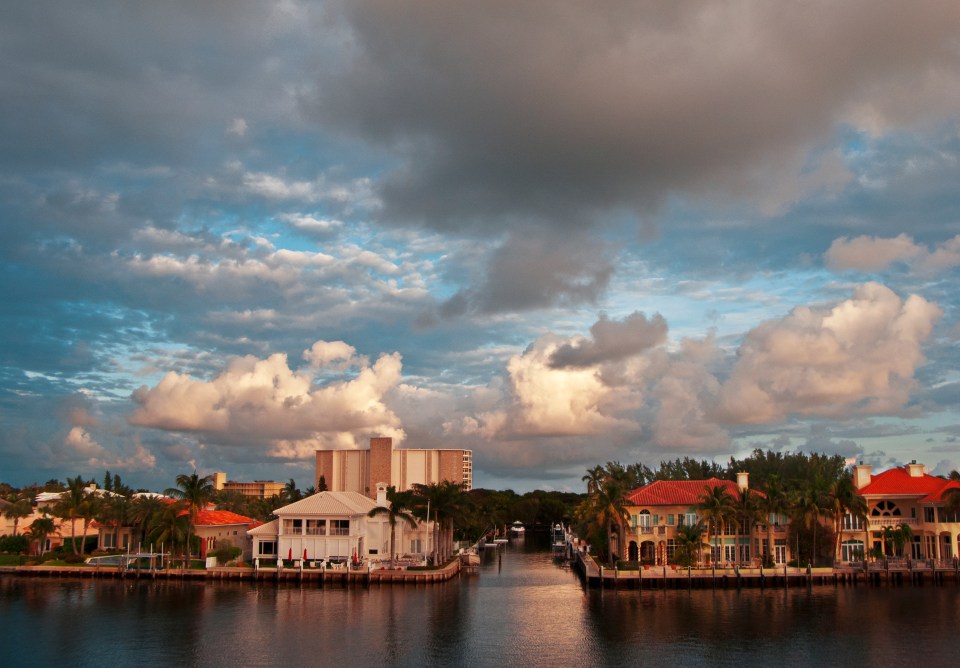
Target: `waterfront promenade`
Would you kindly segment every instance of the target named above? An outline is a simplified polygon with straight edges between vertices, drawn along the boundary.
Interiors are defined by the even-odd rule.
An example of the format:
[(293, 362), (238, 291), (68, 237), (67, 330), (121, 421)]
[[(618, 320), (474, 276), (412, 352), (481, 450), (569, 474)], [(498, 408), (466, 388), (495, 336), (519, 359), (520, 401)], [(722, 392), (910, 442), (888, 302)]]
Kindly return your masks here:
[(805, 568), (782, 566), (775, 568), (708, 567), (704, 568), (687, 568), (671, 566), (656, 566), (644, 567), (639, 570), (624, 570), (606, 568), (596, 563), (591, 556), (580, 551), (569, 550), (565, 556), (572, 560), (574, 570), (589, 587), (650, 589), (770, 587), (802, 586), (815, 584), (854, 585), (861, 583), (871, 584), (894, 583), (960, 583), (960, 569), (955, 561), (938, 563), (927, 560), (906, 560), (895, 562), (873, 562), (856, 566)]
[(0, 573), (31, 577), (61, 578), (65, 577), (131, 579), (196, 580), (222, 581), (229, 580), (271, 582), (296, 582), (316, 584), (366, 585), (375, 584), (422, 584), (444, 582), (458, 577), (462, 571), (459, 559), (454, 559), (445, 566), (435, 569), (339, 569), (283, 567), (279, 568), (225, 567), (215, 567), (204, 569), (167, 568), (161, 569), (148, 569), (124, 568), (117, 566), (47, 566), (43, 565), (0, 567)]

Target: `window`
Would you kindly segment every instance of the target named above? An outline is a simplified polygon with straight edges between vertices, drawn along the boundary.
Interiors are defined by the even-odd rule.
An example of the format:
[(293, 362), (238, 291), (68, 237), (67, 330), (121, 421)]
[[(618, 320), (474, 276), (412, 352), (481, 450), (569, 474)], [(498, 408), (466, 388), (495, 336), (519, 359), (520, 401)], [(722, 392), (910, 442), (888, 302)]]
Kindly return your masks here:
[(845, 531), (860, 531), (864, 529), (864, 525), (863, 518), (851, 515), (852, 514), (845, 514), (842, 519), (841, 527)]
[(787, 552), (786, 541), (782, 539), (776, 539), (774, 547), (774, 561), (778, 564), (783, 564), (787, 562)]
[(276, 541), (266, 541), (262, 542), (259, 542), (259, 550), (258, 552), (259, 556), (272, 556), (276, 554), (277, 549), (277, 545)]
[(103, 535), (103, 545), (104, 549), (111, 549), (116, 546), (115, 537), (114, 533), (108, 533)]
[(673, 561), (676, 549), (676, 545), (675, 540), (671, 538), (667, 540), (666, 547), (666, 555), (668, 563)]
[(288, 535), (291, 534), (300, 535), (303, 533), (302, 529), (303, 523), (303, 519), (283, 519), (283, 533)]
[(684, 517), (684, 523), (691, 526), (696, 525), (698, 521), (697, 514), (694, 512), (687, 512)]
[(654, 526), (658, 526), (660, 524), (659, 517), (657, 514), (654, 514), (653, 517), (653, 524)]
[(306, 522), (306, 535), (326, 535), (326, 520), (314, 520), (308, 519)]
[(349, 520), (335, 520), (329, 520), (330, 528), (329, 535), (349, 535), (349, 527), (350, 523)]
[(422, 544), (422, 539), (416, 538), (418, 539), (412, 539), (410, 543), (410, 552), (414, 554), (423, 553)]
[(649, 532), (652, 525), (650, 520), (652, 519), (650, 513), (646, 510), (642, 510), (638, 517), (638, 524), (641, 532)]
[(728, 562), (732, 562), (736, 561), (736, 546), (731, 544), (732, 545), (724, 545), (723, 548), (724, 560)]
[(871, 516), (880, 517), (897, 517), (901, 516), (901, 510), (894, 502), (886, 500), (881, 500), (871, 511)]
[(846, 540), (841, 545), (841, 559), (844, 561), (861, 561), (865, 555), (863, 542), (858, 540)]
[(924, 521), (928, 523), (933, 523), (936, 521), (935, 516), (935, 509), (932, 507), (924, 507)]
[(673, 514), (668, 514), (667, 517), (667, 522), (668, 526), (674, 526), (675, 522), (675, 515)]

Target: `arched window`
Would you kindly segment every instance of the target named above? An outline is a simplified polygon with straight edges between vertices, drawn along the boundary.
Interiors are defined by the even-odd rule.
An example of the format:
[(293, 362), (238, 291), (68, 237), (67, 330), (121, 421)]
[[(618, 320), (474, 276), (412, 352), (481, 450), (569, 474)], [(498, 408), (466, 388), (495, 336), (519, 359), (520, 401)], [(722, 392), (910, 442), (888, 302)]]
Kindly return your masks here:
[(894, 502), (887, 500), (881, 500), (871, 511), (871, 516), (878, 517), (897, 517), (901, 516), (901, 510)]

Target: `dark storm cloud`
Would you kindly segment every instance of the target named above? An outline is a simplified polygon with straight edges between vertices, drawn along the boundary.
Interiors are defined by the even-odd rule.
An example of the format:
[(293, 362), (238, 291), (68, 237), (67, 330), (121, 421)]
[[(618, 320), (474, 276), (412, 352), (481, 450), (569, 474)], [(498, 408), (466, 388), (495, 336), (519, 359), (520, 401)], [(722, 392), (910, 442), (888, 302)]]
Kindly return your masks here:
[(522, 311), (565, 304), (593, 303), (606, 289), (613, 271), (612, 263), (605, 257), (603, 245), (577, 235), (570, 237), (558, 237), (541, 228), (534, 228), (528, 234), (514, 233), (492, 253), (481, 277), (477, 278), (474, 285), (458, 293), (439, 308), (443, 317), (459, 316), (465, 313), (489, 313)]
[(576, 367), (586, 367), (598, 364), (625, 359), (638, 354), (666, 341), (668, 327), (664, 318), (659, 313), (648, 319), (643, 312), (634, 312), (621, 321), (611, 320), (603, 313), (600, 318), (590, 329), (592, 340), (585, 339), (559, 347), (552, 355), (550, 363), (553, 368)]
[[(825, 141), (841, 122), (859, 122), (862, 115), (910, 120), (947, 103), (942, 99), (916, 100), (917, 93), (957, 66), (955, 39), (960, 18), (953, 1), (910, 4), (865, 2), (797, 4), (689, 2), (679, 3), (605, 2), (602, 10), (582, 2), (422, 2), (411, 5), (378, 0), (353, 0), (340, 4), (344, 27), (351, 32), (350, 48), (334, 66), (322, 63), (316, 90), (304, 99), (305, 108), (323, 123), (389, 148), (402, 164), (381, 184), (385, 221), (413, 219), (443, 228), (486, 229), (511, 223), (518, 216), (570, 227), (621, 207), (647, 213), (673, 191), (748, 195), (749, 188), (797, 175), (812, 142)], [(945, 98), (953, 94), (954, 77), (946, 74)]]

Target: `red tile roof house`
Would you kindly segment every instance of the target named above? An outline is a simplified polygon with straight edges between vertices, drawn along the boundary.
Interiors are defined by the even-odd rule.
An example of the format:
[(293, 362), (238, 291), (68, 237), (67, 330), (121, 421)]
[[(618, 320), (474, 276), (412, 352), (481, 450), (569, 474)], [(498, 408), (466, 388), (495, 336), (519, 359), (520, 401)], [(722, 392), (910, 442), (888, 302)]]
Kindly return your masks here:
[[(748, 489), (748, 473), (739, 473), (737, 482), (716, 479), (685, 481), (656, 481), (633, 491), (627, 496), (627, 509), (631, 520), (625, 531), (626, 555), (629, 560), (651, 565), (669, 564), (673, 561), (677, 527), (694, 524), (702, 520), (696, 507), (705, 491), (718, 486), (725, 488), (732, 498), (737, 499), (741, 490)], [(747, 565), (767, 551), (772, 550), (777, 563), (785, 563), (789, 556), (786, 542), (786, 516), (771, 517), (774, 545), (767, 545), (767, 539), (754, 527), (741, 526), (736, 534), (731, 526), (724, 529), (729, 532), (718, 536), (712, 533), (712, 550), (702, 556), (704, 563), (739, 563)], [(761, 492), (752, 492), (762, 497)]]
[(856, 536), (844, 541), (844, 554), (867, 546), (867, 551), (891, 549), (889, 540), (884, 546), (883, 530), (886, 527), (896, 528), (906, 523), (912, 533), (912, 539), (904, 551), (906, 557), (916, 559), (933, 559), (947, 562), (960, 554), (960, 515), (945, 513), (946, 496), (949, 490), (960, 490), (960, 483), (926, 473), (924, 465), (913, 463), (872, 475), (870, 465), (854, 466), (854, 480), (859, 492), (868, 503), (867, 524), (858, 523), (847, 517), (845, 530), (856, 531)]
[[(199, 511), (193, 531), (200, 541), (200, 557), (204, 558), (216, 548), (218, 540), (242, 549), (241, 557), (245, 562), (251, 559), (252, 542), (247, 535), (247, 531), (260, 524), (254, 519), (225, 510), (216, 510), (210, 507)], [(147, 549), (148, 546), (138, 546), (132, 535), (134, 529), (129, 526), (116, 526), (95, 522), (91, 525), (99, 531), (99, 549), (117, 549), (128, 550)], [(174, 499), (164, 498), (166, 502), (173, 503)], [(185, 510), (180, 515), (187, 515), (189, 511)]]

